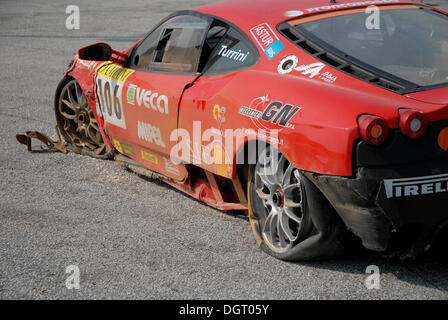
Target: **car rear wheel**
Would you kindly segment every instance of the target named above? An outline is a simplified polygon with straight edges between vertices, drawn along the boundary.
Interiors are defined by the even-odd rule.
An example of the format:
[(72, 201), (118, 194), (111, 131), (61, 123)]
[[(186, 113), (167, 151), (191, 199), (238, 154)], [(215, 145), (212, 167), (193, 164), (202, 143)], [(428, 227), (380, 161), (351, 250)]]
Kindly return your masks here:
[(326, 225), (336, 222), (327, 215), (332, 214), (337, 215), (316, 187), (275, 148), (269, 146), (259, 153), (257, 164), (250, 167), (248, 187), (250, 219), (253, 232), (262, 250), (275, 257), (287, 261), (310, 260), (328, 258), (341, 253), (343, 248), (338, 239), (341, 230), (338, 225)]

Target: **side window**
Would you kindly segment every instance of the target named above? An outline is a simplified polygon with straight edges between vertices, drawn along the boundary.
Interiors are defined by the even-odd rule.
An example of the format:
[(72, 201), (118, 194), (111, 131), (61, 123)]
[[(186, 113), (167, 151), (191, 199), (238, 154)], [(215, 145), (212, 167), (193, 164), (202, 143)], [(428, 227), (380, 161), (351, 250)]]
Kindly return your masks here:
[(209, 26), (208, 20), (194, 16), (184, 15), (170, 19), (155, 30), (145, 39), (141, 43), (134, 53), (130, 64), (137, 69), (152, 72), (166, 72), (180, 74), (192, 74), (197, 72), (201, 55), (201, 48)]
[[(235, 29), (230, 27), (223, 30), (224, 27), (220, 26), (215, 26), (210, 29), (205, 42), (204, 51), (210, 41), (213, 46), (213, 49), (203, 71), (206, 74), (219, 74), (237, 71), (254, 65), (258, 60), (258, 54), (252, 43), (248, 39)], [(219, 39), (219, 42), (215, 42)]]

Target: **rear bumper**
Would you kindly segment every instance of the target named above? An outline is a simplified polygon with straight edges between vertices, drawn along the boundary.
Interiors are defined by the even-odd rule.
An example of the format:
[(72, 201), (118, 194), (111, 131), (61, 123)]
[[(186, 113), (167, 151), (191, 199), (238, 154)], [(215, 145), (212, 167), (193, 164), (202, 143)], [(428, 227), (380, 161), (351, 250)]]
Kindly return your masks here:
[(347, 227), (357, 236), (361, 239), (364, 246), (369, 249), (382, 252), (405, 249), (411, 249), (417, 254), (425, 250), (432, 242), (440, 227), (448, 221), (448, 171), (445, 160), (438, 163), (431, 163), (445, 170), (429, 169), (416, 171), (415, 167), (387, 168), (378, 169), (360, 168), (355, 179), (339, 177), (318, 175), (307, 173), (307, 177), (319, 188), (335, 209)]
[[(347, 227), (357, 236), (361, 239), (364, 246), (369, 249), (382, 252), (391, 251), (408, 250), (415, 255), (428, 249), (436, 236), (448, 223), (448, 152), (441, 150), (438, 146), (436, 137), (442, 128), (448, 126), (447, 120), (432, 125), (424, 140), (417, 143), (396, 144), (405, 137), (394, 131), (394, 137), (382, 149), (366, 146), (362, 141), (356, 145), (354, 158), (358, 169), (354, 178), (321, 175), (310, 173), (304, 173), (321, 191), (333, 206)], [(426, 160), (421, 153), (423, 148), (426, 153)], [(395, 158), (388, 161), (387, 157)]]

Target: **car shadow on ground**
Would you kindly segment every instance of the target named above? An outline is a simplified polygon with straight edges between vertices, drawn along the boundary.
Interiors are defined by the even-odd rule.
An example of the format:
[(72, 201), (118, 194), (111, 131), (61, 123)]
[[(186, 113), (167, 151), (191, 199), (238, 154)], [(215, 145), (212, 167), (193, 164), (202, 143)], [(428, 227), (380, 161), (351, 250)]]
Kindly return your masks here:
[[(393, 276), (400, 280), (414, 285), (421, 286), (438, 290), (444, 293), (448, 293), (448, 251), (444, 246), (448, 241), (448, 230), (438, 239), (430, 251), (414, 260), (410, 260), (402, 261), (396, 257), (387, 257), (381, 254), (367, 250), (359, 245), (355, 245), (347, 254), (342, 257), (333, 260), (313, 262), (298, 262), (294, 264), (318, 268), (326, 270), (346, 273), (368, 275), (365, 270), (369, 266), (374, 265), (379, 267), (381, 274), (388, 274)], [(168, 189), (173, 190), (181, 196), (186, 197), (213, 210), (218, 214), (223, 214), (246, 221), (250, 221), (244, 214), (237, 212), (224, 212), (208, 205), (159, 180), (146, 177), (138, 174), (127, 168), (126, 170), (149, 182)]]
[(296, 262), (297, 265), (307, 266), (326, 270), (354, 274), (361, 274), (367, 276), (371, 274), (367, 272), (367, 266), (378, 266), (379, 270), (382, 275), (388, 275), (410, 284), (438, 290), (443, 293), (448, 293), (448, 252), (446, 249), (446, 244), (448, 240), (448, 232), (439, 238), (430, 251), (417, 257), (415, 260), (408, 260), (402, 261), (396, 257), (390, 257), (359, 247), (353, 249), (348, 253), (340, 258), (327, 261), (309, 262)]
[[(448, 241), (448, 230), (436, 242), (430, 251), (414, 260), (401, 261), (396, 257), (391, 258), (365, 249), (359, 245), (355, 245), (347, 254), (340, 258), (326, 261), (310, 262), (298, 262), (293, 264), (312, 267), (326, 270), (346, 273), (368, 275), (365, 270), (369, 266), (374, 265), (379, 267), (381, 274), (388, 274), (402, 281), (415, 285), (438, 290), (444, 293), (448, 293), (448, 251), (444, 246)], [(213, 210), (218, 214), (223, 214), (247, 221), (249, 220), (244, 214), (237, 212), (224, 212), (210, 206), (194, 198), (159, 180), (136, 174), (131, 170), (127, 169), (128, 171), (149, 182), (168, 189), (173, 190), (181, 196), (186, 197)]]

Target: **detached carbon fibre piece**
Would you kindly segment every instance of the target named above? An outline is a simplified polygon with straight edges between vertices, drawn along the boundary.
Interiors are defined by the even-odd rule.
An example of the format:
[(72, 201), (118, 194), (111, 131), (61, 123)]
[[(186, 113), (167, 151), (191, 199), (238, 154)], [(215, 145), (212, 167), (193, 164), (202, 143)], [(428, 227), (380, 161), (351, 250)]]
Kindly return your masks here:
[(58, 127), (55, 128), (58, 134), (58, 141), (54, 141), (46, 135), (42, 133), (34, 131), (30, 131), (23, 135), (17, 134), (16, 138), (19, 143), (27, 146), (27, 151), (30, 152), (32, 151), (32, 139), (38, 140), (45, 144), (49, 150), (56, 150), (66, 154), (67, 150), (66, 145), (62, 141), (60, 136)]

